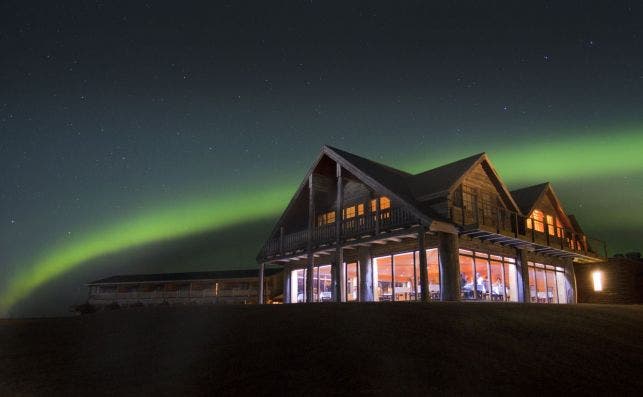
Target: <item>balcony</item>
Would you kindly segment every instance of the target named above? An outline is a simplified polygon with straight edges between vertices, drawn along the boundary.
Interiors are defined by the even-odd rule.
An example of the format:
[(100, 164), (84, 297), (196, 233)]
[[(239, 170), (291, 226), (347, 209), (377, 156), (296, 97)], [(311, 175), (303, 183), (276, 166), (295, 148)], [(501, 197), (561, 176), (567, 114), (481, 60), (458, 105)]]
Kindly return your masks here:
[[(472, 205), (458, 205), (449, 200), (449, 213), (450, 221), (461, 227), (462, 234), (493, 242), (499, 243), (559, 257), (575, 257), (587, 261), (604, 260), (607, 256), (605, 241), (591, 238), (568, 228), (545, 224), (542, 220), (531, 218), (526, 218), (519, 214), (502, 207), (482, 201)], [(533, 226), (528, 229), (528, 224)]]
[[(417, 218), (404, 208), (400, 207), (394, 207), (380, 211), (379, 218), (373, 213), (342, 220), (341, 231), (342, 241), (354, 240), (412, 226), (418, 223)], [(309, 235), (308, 230), (302, 230), (297, 232), (286, 234), (268, 241), (261, 252), (261, 257), (268, 258), (279, 256), (284, 256), (307, 249)], [(337, 228), (336, 222), (316, 227), (312, 229), (311, 243), (313, 248), (331, 245), (337, 242), (336, 234)]]

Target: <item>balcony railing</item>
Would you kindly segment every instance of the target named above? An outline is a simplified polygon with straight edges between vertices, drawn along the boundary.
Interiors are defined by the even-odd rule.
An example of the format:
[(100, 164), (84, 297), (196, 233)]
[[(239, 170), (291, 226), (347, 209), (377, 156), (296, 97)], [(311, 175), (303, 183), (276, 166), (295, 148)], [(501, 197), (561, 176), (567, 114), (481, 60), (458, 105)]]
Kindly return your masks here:
[(454, 223), (469, 229), (479, 229), (496, 233), (540, 245), (590, 256), (607, 257), (606, 245), (604, 241), (592, 238), (568, 228), (550, 224), (533, 217), (527, 218), (515, 212), (500, 206), (482, 201), (476, 203), (464, 204), (459, 204), (449, 201), (449, 210), (450, 220)]
[[(360, 216), (356, 216), (342, 221), (341, 230), (341, 236), (343, 240), (355, 238), (370, 235), (370, 236), (395, 229), (417, 224), (417, 218), (409, 211), (401, 207), (395, 207), (381, 210), (379, 217), (374, 213), (370, 213)], [(267, 257), (305, 249), (308, 243), (308, 230), (304, 230), (291, 233), (269, 240), (264, 247), (262, 252), (263, 256)], [(311, 244), (316, 247), (327, 244), (331, 244), (336, 242), (337, 225), (334, 221), (333, 223), (318, 226), (312, 229)]]

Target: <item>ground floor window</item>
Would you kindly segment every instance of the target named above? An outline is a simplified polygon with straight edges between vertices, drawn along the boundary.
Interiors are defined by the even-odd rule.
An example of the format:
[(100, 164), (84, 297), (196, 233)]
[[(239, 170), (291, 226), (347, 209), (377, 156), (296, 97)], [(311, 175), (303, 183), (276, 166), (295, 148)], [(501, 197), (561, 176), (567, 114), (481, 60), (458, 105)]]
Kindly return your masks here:
[[(419, 251), (403, 253), (373, 258), (373, 271), (374, 301), (404, 301), (419, 300), (421, 292), (420, 267)], [(429, 277), (429, 291), (431, 299), (436, 300), (440, 300), (440, 278), (438, 256), (437, 249), (426, 250), (427, 260), (427, 270)]]
[[(332, 280), (331, 265), (321, 265), (313, 267), (313, 302), (324, 302), (332, 300)], [(291, 290), (290, 303), (299, 303), (306, 302), (306, 289), (307, 269), (298, 269), (291, 272), (290, 286)]]
[(468, 300), (509, 301), (518, 302), (517, 290), (518, 290), (515, 258), (506, 256), (493, 255), (483, 252), (459, 249), (460, 275), (460, 279), (461, 299)]
[(560, 303), (562, 304), (572, 302), (573, 288), (565, 276), (564, 268), (540, 263), (528, 262), (529, 283), (530, 297), (530, 302), (535, 303)]

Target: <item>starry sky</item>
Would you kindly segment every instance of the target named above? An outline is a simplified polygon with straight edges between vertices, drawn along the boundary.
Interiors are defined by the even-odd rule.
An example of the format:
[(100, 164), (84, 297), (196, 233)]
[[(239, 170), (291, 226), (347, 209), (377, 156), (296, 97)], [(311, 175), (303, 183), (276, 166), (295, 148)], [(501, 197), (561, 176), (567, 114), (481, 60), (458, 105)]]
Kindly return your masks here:
[(599, 7), (583, 2), (461, 2), (428, 7), (425, 1), (384, 4), (369, 2), (157, 2), (36, 2), (2, 1), (0, 11), (0, 316), (65, 315), (69, 306), (86, 298), (85, 282), (118, 273), (202, 270), (252, 267), (259, 248), (323, 144), (329, 144), (414, 173), (485, 150), (511, 189), (546, 181), (552, 182), (568, 213), (576, 214), (587, 234), (607, 241), (610, 253), (641, 250), (643, 238), (643, 7), (640, 2), (606, 2)]

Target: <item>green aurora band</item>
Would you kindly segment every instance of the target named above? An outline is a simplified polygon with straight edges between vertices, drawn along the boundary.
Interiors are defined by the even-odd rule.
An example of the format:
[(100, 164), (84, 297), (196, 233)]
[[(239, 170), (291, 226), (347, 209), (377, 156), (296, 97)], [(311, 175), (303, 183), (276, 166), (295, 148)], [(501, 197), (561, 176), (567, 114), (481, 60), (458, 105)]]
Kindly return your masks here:
[[(206, 197), (160, 207), (115, 223), (111, 226), (66, 243), (42, 255), (9, 280), (0, 296), (0, 315), (5, 315), (12, 306), (43, 284), (95, 258), (145, 244), (182, 237), (203, 231), (219, 229), (239, 223), (278, 215), (286, 205), (297, 184), (297, 175), (281, 178), (281, 183), (261, 190), (260, 196), (253, 191), (238, 192)], [(500, 149), (488, 152), (504, 181), (525, 185), (540, 182), (550, 176), (555, 182), (582, 178), (587, 181), (596, 176), (609, 176), (640, 175), (643, 170), (643, 156), (639, 155), (643, 144), (643, 128), (630, 128), (604, 135), (587, 135), (580, 138), (576, 133), (549, 143), (541, 139), (509, 146), (500, 142), (489, 145)], [(416, 152), (417, 161), (400, 160), (396, 165), (411, 172), (419, 172), (472, 153), (464, 151), (474, 148), (469, 145), (444, 151), (437, 157), (426, 159)], [(633, 225), (643, 226), (642, 216), (640, 212), (630, 219)]]

